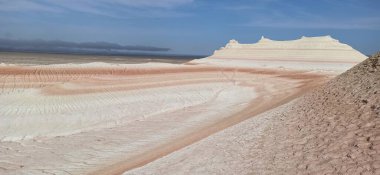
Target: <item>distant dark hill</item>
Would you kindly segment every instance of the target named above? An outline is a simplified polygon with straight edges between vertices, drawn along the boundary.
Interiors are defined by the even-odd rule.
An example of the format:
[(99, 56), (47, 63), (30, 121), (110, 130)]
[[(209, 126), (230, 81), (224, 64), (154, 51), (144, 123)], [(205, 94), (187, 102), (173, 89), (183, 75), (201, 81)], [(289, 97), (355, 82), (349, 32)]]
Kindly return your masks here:
[(38, 39), (34, 40), (8, 39), (4, 39), (0, 38), (0, 51), (26, 52), (31, 52), (54, 53), (66, 53), (89, 54), (108, 54), (106, 55), (115, 54), (133, 54), (134, 52), (138, 54), (142, 54), (152, 52), (166, 52), (170, 50), (170, 48), (156, 47), (151, 46), (131, 45), (122, 45), (115, 43), (106, 42), (102, 41), (98, 42), (72, 42), (57, 40), (42, 40)]

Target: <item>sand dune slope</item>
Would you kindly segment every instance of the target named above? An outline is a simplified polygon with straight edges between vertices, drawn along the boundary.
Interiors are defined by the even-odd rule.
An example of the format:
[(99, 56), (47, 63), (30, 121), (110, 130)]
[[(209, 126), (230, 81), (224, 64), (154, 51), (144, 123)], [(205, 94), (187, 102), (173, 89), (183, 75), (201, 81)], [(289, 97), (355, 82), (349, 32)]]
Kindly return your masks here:
[(252, 118), (160, 159), (140, 168), (124, 174), (362, 174), (380, 174), (380, 54), (377, 54), (310, 93), (291, 102)]

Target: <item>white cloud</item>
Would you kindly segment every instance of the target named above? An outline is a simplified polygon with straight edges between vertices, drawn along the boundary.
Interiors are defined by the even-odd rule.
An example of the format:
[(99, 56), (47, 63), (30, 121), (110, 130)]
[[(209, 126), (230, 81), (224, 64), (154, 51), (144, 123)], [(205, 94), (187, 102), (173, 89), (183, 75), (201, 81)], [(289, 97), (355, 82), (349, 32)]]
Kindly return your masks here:
[(42, 4), (38, 2), (31, 1), (25, 0), (15, 0), (11, 1), (7, 0), (0, 0), (0, 11), (9, 11), (7, 12), (14, 11), (22, 11), (20, 12), (29, 11), (33, 11), (52, 12), (56, 12), (60, 11), (59, 9)]
[(181, 5), (187, 4), (193, 2), (193, 0), (107, 0), (103, 0), (104, 2), (113, 3), (129, 6), (138, 7), (155, 7), (166, 8), (170, 8)]
[(244, 24), (245, 26), (260, 27), (283, 28), (302, 28), (307, 29), (305, 28), (314, 29), (373, 29), (380, 30), (380, 18), (368, 17), (361, 17), (363, 18), (345, 19), (320, 19), (316, 18), (312, 19), (306, 19), (308, 20), (303, 19), (285, 18), (277, 19), (259, 18), (258, 20), (254, 20), (251, 22)]
[[(323, 2), (329, 4), (324, 6), (324, 9), (315, 10), (310, 4), (303, 6), (283, 0), (258, 0), (256, 3), (248, 5), (239, 5), (225, 6), (224, 9), (233, 11), (235, 14), (239, 15), (244, 19), (249, 19), (243, 26), (261, 27), (282, 28), (314, 29), (371, 29), (380, 30), (380, 16), (370, 14), (377, 14), (377, 11), (375, 12), (366, 4), (358, 0), (348, 0), (346, 2), (327, 0), (323, 0)], [(353, 11), (353, 14), (345, 14), (349, 11)], [(342, 11), (342, 9), (347, 9), (347, 11)], [(275, 6), (270, 6), (270, 4)]]
[(52, 12), (57, 13), (74, 11), (76, 12), (120, 18), (139, 17), (173, 17), (184, 16), (184, 14), (179, 12), (175, 12), (175, 8), (182, 5), (188, 4), (193, 2), (193, 0), (11, 0), (13, 1), (5, 0), (0, 0), (0, 11), (15, 12)]

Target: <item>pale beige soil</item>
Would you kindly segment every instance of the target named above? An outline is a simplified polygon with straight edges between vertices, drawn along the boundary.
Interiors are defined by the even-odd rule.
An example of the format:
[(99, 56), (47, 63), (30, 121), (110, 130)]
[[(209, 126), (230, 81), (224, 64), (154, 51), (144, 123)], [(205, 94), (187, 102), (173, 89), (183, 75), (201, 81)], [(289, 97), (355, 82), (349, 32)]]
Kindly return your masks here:
[[(249, 104), (249, 106), (221, 121), (219, 121), (198, 130), (166, 144), (145, 152), (144, 153), (131, 158), (103, 168), (89, 174), (120, 174), (131, 169), (142, 166), (158, 158), (171, 153), (176, 150), (180, 149), (212, 134), (234, 125), (251, 117), (288, 102), (324, 82), (326, 79), (321, 77), (319, 78), (314, 77), (313, 79), (306, 79), (310, 76), (303, 76), (300, 74), (292, 78), (302, 80), (303, 82), (293, 89), (283, 89), (281, 90), (277, 89), (271, 92), (267, 90), (271, 88), (265, 87), (266, 80), (261, 80), (263, 84), (262, 84), (256, 88), (260, 87), (259, 96)], [(282, 84), (281, 87), (285, 87)]]
[(127, 172), (124, 174), (380, 174), (380, 53), (358, 65), (319, 88), (286, 104), (259, 115), (226, 129), (207, 138), (139, 168)]
[[(148, 63), (154, 60), (150, 58), (94, 57), (51, 54), (26, 54), (0, 53), (0, 83), (0, 174), (199, 174), (380, 174), (380, 133), (379, 129), (380, 107), (380, 76), (379, 55), (357, 66), (327, 83), (334, 76), (352, 66), (356, 62), (322, 62), (318, 59), (308, 62), (280, 61), (258, 62), (254, 60), (219, 60), (214, 65), (206, 59), (201, 62), (190, 62), (186, 64)], [(158, 62), (182, 63), (186, 61), (161, 58)]]
[(331, 77), (327, 75), (309, 72), (264, 69), (234, 68), (156, 64), (140, 65), (114, 65), (98, 64), (70, 65), (28, 66), (6, 65), (0, 66), (1, 86), (0, 116), (3, 141), (0, 142), (0, 174), (84, 174), (88, 173), (105, 174), (119, 174), (125, 171), (145, 164), (253, 116), (287, 102), (308, 90), (323, 83)]

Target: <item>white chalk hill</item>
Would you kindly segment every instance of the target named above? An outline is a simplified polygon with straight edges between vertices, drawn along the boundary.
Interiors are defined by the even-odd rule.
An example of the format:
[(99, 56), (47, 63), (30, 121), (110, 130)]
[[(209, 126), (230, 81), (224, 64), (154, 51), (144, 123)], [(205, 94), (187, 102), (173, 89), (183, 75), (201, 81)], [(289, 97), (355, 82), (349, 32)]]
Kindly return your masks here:
[(295, 40), (281, 41), (277, 41), (262, 37), (257, 43), (251, 44), (242, 44), (235, 40), (231, 40), (224, 46), (214, 52), (214, 54), (206, 58), (192, 61), (192, 63), (199, 64), (214, 64), (226, 66), (251, 67), (257, 67), (261, 68), (265, 67), (276, 68), (300, 69), (307, 70), (319, 70), (336, 71), (339, 73), (343, 72), (367, 58), (368, 57), (346, 44), (342, 43), (330, 36), (308, 37), (303, 37)]

